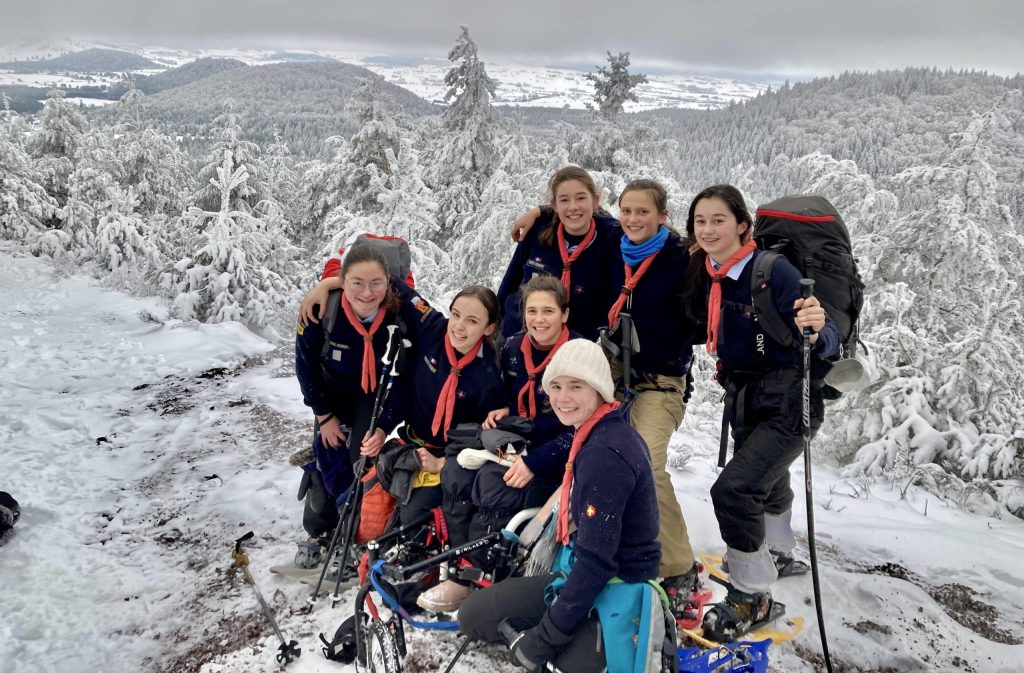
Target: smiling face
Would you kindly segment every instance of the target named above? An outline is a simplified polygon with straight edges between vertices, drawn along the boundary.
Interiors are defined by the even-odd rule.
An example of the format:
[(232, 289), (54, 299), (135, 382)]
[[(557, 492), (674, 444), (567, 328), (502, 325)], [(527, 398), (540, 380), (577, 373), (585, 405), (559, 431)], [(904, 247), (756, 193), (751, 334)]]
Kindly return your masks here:
[(744, 233), (750, 228), (747, 222), (739, 222), (725, 200), (717, 196), (701, 199), (695, 206), (693, 218), (694, 235), (697, 243), (715, 262), (722, 264), (742, 246)]
[(388, 287), (388, 276), (385, 270), (379, 263), (371, 261), (353, 263), (344, 275), (342, 282), (343, 291), (357, 317), (364, 320), (375, 313), (380, 307), (386, 296)]
[(497, 326), (491, 320), (484, 304), (477, 298), (470, 296), (459, 296), (451, 306), (447, 332), (455, 350), (462, 354), (466, 354), (475, 347), (478, 341), (485, 336), (490, 336)]
[(568, 309), (563, 311), (553, 293), (545, 291), (533, 291), (525, 298), (524, 317), (527, 332), (534, 342), (540, 346), (551, 346), (556, 342), (561, 332), (562, 327), (568, 319)]
[(581, 180), (569, 179), (561, 182), (555, 189), (552, 205), (559, 218), (568, 234), (577, 236), (585, 234), (589, 229), (593, 215), (599, 204), (599, 198), (593, 194)]
[(545, 388), (553, 410), (561, 423), (568, 426), (579, 427), (602, 405), (603, 399), (600, 393), (589, 384), (579, 379), (565, 375), (561, 375), (551, 380)]
[(619, 200), (620, 212), (620, 220), (623, 232), (632, 243), (639, 244), (651, 238), (666, 221), (668, 216), (668, 211), (659, 211), (653, 195), (649, 190), (641, 189), (635, 189), (623, 193)]

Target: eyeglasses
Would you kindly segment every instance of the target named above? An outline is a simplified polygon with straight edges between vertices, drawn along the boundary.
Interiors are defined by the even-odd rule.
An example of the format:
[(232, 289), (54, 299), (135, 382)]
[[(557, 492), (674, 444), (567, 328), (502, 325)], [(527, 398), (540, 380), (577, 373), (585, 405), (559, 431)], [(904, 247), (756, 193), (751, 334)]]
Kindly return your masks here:
[(385, 289), (388, 285), (388, 280), (376, 280), (369, 282), (361, 280), (351, 280), (346, 282), (346, 285), (350, 288), (358, 292), (368, 288), (373, 292), (379, 292)]

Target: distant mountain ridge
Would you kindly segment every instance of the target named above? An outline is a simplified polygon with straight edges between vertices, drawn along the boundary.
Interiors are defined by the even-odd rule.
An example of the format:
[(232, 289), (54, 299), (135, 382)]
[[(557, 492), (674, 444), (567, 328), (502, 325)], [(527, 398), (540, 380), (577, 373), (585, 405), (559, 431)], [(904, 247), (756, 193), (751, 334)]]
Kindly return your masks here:
[(92, 48), (63, 55), (52, 58), (37, 60), (0, 62), (0, 70), (9, 70), (19, 73), (67, 72), (85, 73), (130, 71), (162, 68), (163, 66), (147, 58), (130, 52), (112, 49), (98, 48)]

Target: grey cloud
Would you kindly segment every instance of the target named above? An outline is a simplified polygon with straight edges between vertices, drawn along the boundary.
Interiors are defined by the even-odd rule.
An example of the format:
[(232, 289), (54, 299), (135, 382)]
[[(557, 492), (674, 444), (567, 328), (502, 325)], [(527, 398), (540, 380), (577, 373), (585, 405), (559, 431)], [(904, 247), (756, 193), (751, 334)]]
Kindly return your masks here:
[(437, 2), (422, 0), (384, 0), (356, 3), (340, 0), (181, 0), (156, 3), (136, 0), (45, 0), (2, 9), (0, 43), (37, 36), (105, 38), (135, 42), (195, 46), (256, 46), (329, 47), (355, 43), (443, 58), (463, 22), (469, 25), (485, 61), (517, 57), (539, 62), (599, 62), (605, 50), (631, 51), (635, 62), (669, 62), (702, 70), (791, 72), (795, 74), (820, 74), (845, 70), (928, 65), (985, 69), (1003, 74), (1024, 71), (1024, 40), (1019, 27), (1024, 24), (1024, 4), (1002, 0), (729, 0), (600, 0), (590, 1), (488, 0)]

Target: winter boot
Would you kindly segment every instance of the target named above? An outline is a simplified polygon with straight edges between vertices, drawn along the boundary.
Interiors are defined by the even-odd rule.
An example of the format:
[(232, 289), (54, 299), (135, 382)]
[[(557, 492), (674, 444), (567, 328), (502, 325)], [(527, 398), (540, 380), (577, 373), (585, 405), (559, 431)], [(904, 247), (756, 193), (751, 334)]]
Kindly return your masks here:
[(298, 548), (294, 558), (294, 563), (296, 567), (303, 569), (311, 569), (317, 566), (322, 559), (324, 550), (316, 539), (309, 539), (309, 540), (297, 543)]
[(744, 635), (782, 615), (781, 604), (775, 604), (769, 593), (745, 593), (726, 583), (728, 593), (724, 601), (713, 605), (705, 615), (703, 621), (703, 634), (706, 638), (723, 643), (735, 641)]
[(421, 594), (416, 601), (417, 605), (428, 612), (454, 612), (461, 604), (473, 591), (473, 586), (458, 583), (453, 580), (447, 580)]
[(694, 628), (700, 624), (701, 613), (703, 606), (711, 597), (711, 592), (706, 589), (701, 579), (701, 574), (704, 569), (700, 562), (695, 562), (691, 569), (684, 574), (664, 578), (660, 583), (669, 599), (670, 607), (678, 623), (685, 628)]
[(771, 550), (771, 554), (780, 578), (796, 576), (807, 574), (810, 569), (806, 563), (793, 557), (788, 554)]

